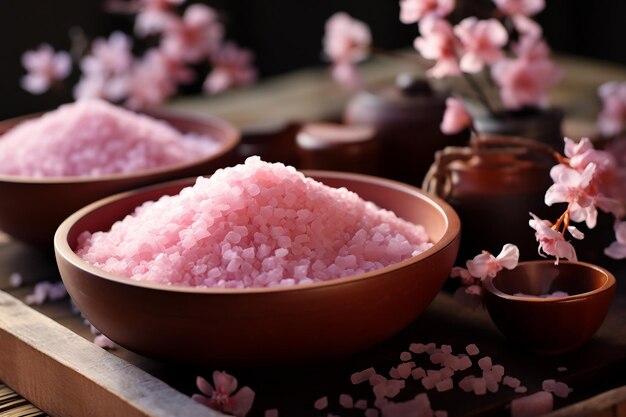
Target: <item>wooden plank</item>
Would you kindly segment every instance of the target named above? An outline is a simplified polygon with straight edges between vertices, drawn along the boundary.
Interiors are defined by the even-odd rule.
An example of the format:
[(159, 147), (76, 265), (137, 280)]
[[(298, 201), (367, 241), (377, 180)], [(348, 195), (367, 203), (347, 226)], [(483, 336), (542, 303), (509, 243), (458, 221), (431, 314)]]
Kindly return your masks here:
[(89, 342), (50, 319), (28, 307), (7, 293), (0, 291), (0, 379), (41, 409), (56, 417), (82, 417), (86, 416), (103, 417), (121, 416), (126, 417), (215, 417), (223, 416), (199, 404), (157, 379)]
[(551, 413), (544, 417), (583, 417), (587, 416), (596, 417), (623, 417), (625, 409), (624, 405), (626, 401), (626, 386), (610, 390), (578, 403), (564, 407)]

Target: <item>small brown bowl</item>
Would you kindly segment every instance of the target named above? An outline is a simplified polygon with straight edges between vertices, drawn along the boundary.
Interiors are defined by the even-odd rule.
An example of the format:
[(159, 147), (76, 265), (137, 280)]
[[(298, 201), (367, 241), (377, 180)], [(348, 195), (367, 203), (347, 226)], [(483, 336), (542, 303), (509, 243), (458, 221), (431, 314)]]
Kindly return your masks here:
[[(588, 263), (560, 261), (558, 266), (551, 260), (522, 262), (514, 270), (502, 270), (493, 278), (488, 278), (483, 281), (483, 299), (492, 319), (500, 331), (512, 340), (537, 353), (544, 354), (557, 354), (576, 349), (590, 339), (599, 328), (606, 316), (616, 289), (616, 281), (613, 275), (605, 269)], [(568, 296), (553, 298), (539, 298), (538, 295), (551, 294), (557, 291), (567, 292)]]
[(143, 202), (178, 193), (182, 188), (194, 184), (192, 179), (158, 185), (113, 196), (94, 203), (72, 215), (60, 226), (55, 236), (55, 250), (60, 273), (71, 297), (88, 320), (105, 335), (126, 348), (153, 357), (204, 364), (262, 364), (336, 357), (354, 352), (379, 342), (405, 327), (427, 307), (443, 285), (452, 267), (459, 245), (460, 221), (452, 208), (444, 202), (410, 186), (381, 178), (337, 172), (312, 171), (304, 173), (332, 187), (344, 187), (410, 221), (423, 224), (435, 243), (433, 247), (418, 256), (373, 272), (315, 284), (273, 288), (221, 289), (168, 286), (134, 281), (105, 272), (87, 263), (75, 254), (78, 235), (84, 231), (108, 230), (113, 223), (131, 212)]
[[(153, 111), (146, 114), (164, 121), (184, 133), (196, 133), (210, 136), (220, 141), (222, 147), (218, 152), (191, 162), (129, 173), (92, 177), (65, 177), (31, 178), (23, 176), (0, 175), (0, 229), (15, 238), (35, 246), (46, 249), (52, 247), (54, 233), (63, 220), (78, 209), (94, 201), (119, 192), (143, 186), (174, 179), (210, 174), (217, 169), (231, 165), (236, 147), (240, 139), (240, 133), (236, 128), (224, 120), (211, 116), (195, 118), (164, 111)], [(42, 115), (38, 114), (0, 122), (0, 135), (21, 122)]]

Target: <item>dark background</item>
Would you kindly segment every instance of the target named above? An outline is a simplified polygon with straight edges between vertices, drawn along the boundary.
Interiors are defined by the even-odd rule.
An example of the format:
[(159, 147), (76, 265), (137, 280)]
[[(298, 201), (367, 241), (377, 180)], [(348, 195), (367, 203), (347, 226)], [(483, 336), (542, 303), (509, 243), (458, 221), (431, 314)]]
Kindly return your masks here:
[[(228, 29), (228, 37), (255, 51), (261, 76), (267, 77), (305, 66), (324, 65), (320, 53), (324, 22), (334, 12), (343, 10), (368, 23), (372, 29), (375, 45), (385, 48), (409, 47), (417, 33), (416, 27), (403, 25), (398, 20), (399, 6), (396, 0), (204, 0), (203, 2), (220, 10)], [(133, 25), (128, 17), (118, 16), (103, 13), (100, 0), (1, 0), (0, 5), (0, 37), (2, 44), (0, 51), (0, 119), (52, 108), (72, 98), (69, 92), (62, 94), (50, 92), (40, 96), (31, 95), (20, 88), (19, 79), (25, 73), (20, 63), (20, 56), (26, 49), (33, 49), (43, 42), (49, 43), (56, 49), (69, 49), (68, 31), (73, 27), (81, 27), (89, 37), (105, 36), (115, 29), (129, 30)], [(546, 0), (548, 6), (537, 18), (544, 28), (547, 40), (555, 51), (586, 56), (626, 64), (626, 2), (617, 0)], [(465, 0), (466, 7), (473, 7), (485, 2), (485, 0)]]

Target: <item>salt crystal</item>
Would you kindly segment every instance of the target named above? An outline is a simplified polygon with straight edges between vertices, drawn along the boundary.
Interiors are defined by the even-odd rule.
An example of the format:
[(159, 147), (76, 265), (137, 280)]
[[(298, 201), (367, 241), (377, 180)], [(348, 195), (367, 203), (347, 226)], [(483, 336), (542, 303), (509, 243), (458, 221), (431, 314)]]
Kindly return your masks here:
[(552, 393), (558, 397), (563, 398), (567, 398), (573, 390), (567, 384), (563, 382), (559, 382), (551, 379), (542, 382), (542, 388), (544, 391)]
[(365, 410), (367, 407), (367, 400), (363, 399), (358, 399), (354, 404), (354, 408)]
[(356, 372), (351, 375), (351, 382), (356, 385), (369, 380), (372, 376), (376, 374), (375, 368), (371, 367), (362, 371)]
[(421, 382), (424, 388), (427, 390), (433, 389), (439, 381), (438, 382), (438, 378), (433, 377), (429, 376), (427, 376), (423, 378), (422, 377)]
[(339, 404), (344, 408), (350, 409), (354, 407), (354, 402), (352, 396), (351, 396), (347, 394), (340, 394), (339, 399)]
[(323, 396), (315, 401), (313, 406), (314, 406), (315, 409), (320, 410), (326, 409), (328, 406), (328, 398), (327, 396)]
[(424, 344), (420, 343), (411, 343), (411, 344), (409, 347), (409, 351), (418, 354), (424, 353), (426, 351), (426, 347)]
[(498, 364), (494, 365), (493, 365), (491, 369), (494, 373), (496, 375), (501, 379), (504, 375), (505, 373), (505, 369), (502, 365)]
[(411, 374), (412, 369), (415, 365), (414, 363), (406, 362), (399, 365), (398, 364), (397, 371), (398, 375), (403, 379), (407, 379)]
[(34, 177), (98, 176), (139, 171), (188, 162), (216, 153), (222, 147), (215, 139), (196, 135), (183, 135), (165, 123), (144, 115), (139, 115), (101, 100), (90, 99), (68, 104), (34, 119), (24, 121), (3, 135), (0, 141), (0, 174)]
[(486, 356), (480, 359), (479, 359), (478, 363), (479, 367), (483, 370), (491, 370), (492, 366), (492, 361), (490, 357)]
[(440, 392), (444, 392), (452, 389), (453, 387), (453, 382), (451, 378), (447, 378), (440, 381), (436, 384), (436, 390)]
[(436, 352), (430, 355), (430, 359), (431, 363), (436, 364), (442, 364), (444, 361), (445, 355), (439, 352)]
[(459, 364), (458, 369), (461, 370), (465, 370), (471, 367), (472, 366), (472, 362), (469, 356), (462, 356), (459, 361)]
[(444, 378), (448, 378), (452, 377), (455, 373), (455, 371), (448, 367), (445, 367), (441, 369), (441, 376)]
[(434, 343), (428, 343), (427, 345), (426, 343), (425, 350), (427, 354), (431, 355), (434, 353), (435, 353), (436, 348), (436, 344)]
[(526, 393), (528, 389), (524, 386), (519, 386), (514, 389), (515, 394), (516, 393)]
[(563, 366), (559, 367), (557, 369), (558, 372), (564, 372), (568, 370), (568, 368)]
[(511, 402), (511, 417), (534, 417), (548, 413), (553, 410), (553, 398), (552, 394), (541, 391), (534, 394), (519, 398), (516, 399)]
[(478, 348), (475, 344), (470, 344), (466, 346), (466, 351), (470, 356), (474, 356), (479, 354), (480, 352)]
[(411, 400), (403, 402), (393, 402), (389, 401), (380, 403), (379, 407), (382, 413), (382, 417), (398, 417), (421, 416), (431, 416), (433, 413), (427, 394), (423, 393), (417, 395)]
[(392, 367), (389, 372), (389, 376), (394, 379), (400, 379), (402, 378), (397, 368), (396, 367)]
[[(367, 251), (374, 235), (382, 237), (382, 242), (394, 241), (424, 250), (431, 246), (423, 227), (402, 220), (389, 211), (379, 209), (348, 190), (331, 188), (281, 164), (270, 164), (251, 156), (244, 164), (220, 170), (209, 178), (199, 177), (193, 186), (183, 190), (177, 195), (146, 203), (124, 219), (114, 224), (110, 231), (80, 234), (77, 254), (91, 264), (114, 274), (135, 280), (171, 285), (229, 288), (289, 286), (303, 283), (310, 284), (373, 271), (404, 260), (412, 255), (398, 252), (388, 253), (383, 250)], [(433, 342), (424, 349), (432, 353), (436, 347)], [(259, 194), (247, 192), (253, 186), (259, 187)], [(366, 242), (365, 246), (352, 244), (353, 239)]]
[(93, 343), (97, 346), (108, 350), (113, 350), (117, 348), (117, 346), (114, 342), (104, 335), (101, 334), (94, 337)]
[(476, 379), (472, 380), (473, 386), (473, 390), (475, 395), (482, 395), (486, 394), (487, 390), (487, 383), (485, 379), (483, 378), (474, 378)]
[(442, 345), (440, 349), (442, 351), (440, 352), (446, 353), (448, 354), (452, 352), (452, 347), (449, 345)]
[(17, 288), (21, 286), (23, 282), (23, 279), (20, 273), (16, 272), (13, 272), (9, 277), (9, 283), (12, 288)]
[(459, 382), (459, 386), (463, 391), (468, 392), (472, 392), (474, 389), (474, 381), (476, 377), (472, 375), (469, 375), (465, 377)]
[(516, 378), (509, 376), (504, 376), (503, 381), (502, 380), (503, 385), (507, 386), (511, 388), (516, 388), (520, 386), (521, 384), (520, 380)]
[(369, 408), (365, 410), (364, 415), (366, 417), (379, 417), (379, 410), (374, 408)]
[(269, 409), (264, 412), (264, 417), (279, 417), (279, 414), (277, 409)]
[(401, 360), (406, 362), (411, 360), (412, 356), (410, 352), (403, 351), (402, 353), (401, 351), (400, 358)]
[(411, 374), (414, 380), (417, 380), (422, 378), (427, 375), (424, 369), (420, 367), (419, 367), (412, 370)]
[(369, 382), (371, 386), (375, 386), (383, 382), (387, 382), (387, 378), (382, 375), (378, 374), (375, 374), (371, 376), (370, 375)]

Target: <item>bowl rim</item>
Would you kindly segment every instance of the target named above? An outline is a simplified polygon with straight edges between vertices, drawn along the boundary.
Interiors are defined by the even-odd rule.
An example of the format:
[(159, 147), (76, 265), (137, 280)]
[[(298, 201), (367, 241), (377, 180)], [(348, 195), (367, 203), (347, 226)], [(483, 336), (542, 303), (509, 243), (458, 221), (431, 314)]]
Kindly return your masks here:
[(136, 281), (110, 273), (92, 265), (77, 255), (70, 247), (68, 240), (68, 233), (75, 223), (80, 219), (99, 208), (132, 195), (157, 189), (183, 184), (190, 186), (194, 184), (194, 178), (189, 178), (161, 183), (116, 194), (96, 201), (82, 208), (71, 215), (58, 227), (54, 237), (54, 248), (57, 257), (61, 257), (75, 267), (100, 278), (119, 283), (152, 290), (195, 294), (228, 295), (274, 294), (285, 292), (302, 291), (346, 285), (359, 281), (372, 279), (384, 273), (402, 269), (442, 251), (460, 237), (461, 225), (460, 218), (451, 206), (443, 200), (414, 186), (383, 178), (360, 174), (333, 171), (311, 170), (298, 170), (308, 177), (331, 179), (343, 179), (371, 183), (401, 191), (406, 192), (422, 200), (437, 210), (442, 216), (446, 224), (446, 230), (440, 239), (430, 248), (418, 255), (374, 271), (316, 283), (279, 287), (252, 287), (236, 289), (229, 288), (191, 287), (161, 284), (143, 281)]
[[(4, 174), (0, 173), (0, 182), (19, 184), (28, 184), (47, 185), (58, 184), (62, 185), (98, 183), (123, 180), (136, 179), (182, 170), (197, 166), (218, 158), (234, 150), (241, 138), (241, 132), (233, 124), (215, 115), (191, 115), (178, 111), (159, 109), (150, 109), (134, 113), (145, 115), (166, 123), (180, 132), (180, 130), (170, 125), (172, 120), (206, 124), (210, 124), (223, 133), (225, 139), (219, 142), (223, 145), (217, 152), (184, 162), (124, 173), (120, 173), (89, 177), (90, 176), (54, 176), (36, 177)], [(10, 129), (12, 129), (22, 122), (44, 116), (47, 112), (37, 112), (0, 121), (0, 125), (15, 123)], [(0, 137), (2, 139), (3, 133)]]
[[(613, 274), (603, 267), (590, 263), (579, 261), (567, 261), (559, 260), (559, 264), (564, 264), (575, 265), (589, 269), (592, 269), (603, 274), (606, 278), (602, 285), (590, 291), (561, 297), (545, 298), (540, 298), (528, 296), (517, 296), (503, 292), (494, 285), (493, 281), (497, 276), (485, 278), (482, 283), (485, 290), (498, 298), (509, 301), (518, 302), (543, 303), (568, 302), (586, 298), (605, 292), (616, 286), (616, 280)], [(517, 267), (532, 264), (550, 264), (555, 265), (555, 261), (551, 260), (532, 260), (520, 262)]]

